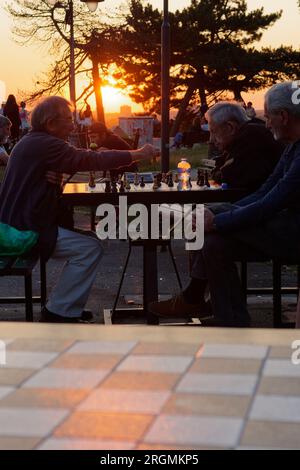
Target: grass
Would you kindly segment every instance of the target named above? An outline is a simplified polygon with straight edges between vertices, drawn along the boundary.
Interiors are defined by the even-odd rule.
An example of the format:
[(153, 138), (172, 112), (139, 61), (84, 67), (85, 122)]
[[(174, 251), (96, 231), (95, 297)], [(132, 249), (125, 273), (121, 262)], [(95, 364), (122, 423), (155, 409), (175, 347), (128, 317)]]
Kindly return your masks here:
[[(181, 158), (187, 158), (193, 169), (199, 166), (202, 159), (207, 158), (208, 150), (208, 146), (205, 144), (200, 144), (197, 148), (193, 149), (186, 148), (178, 149), (172, 149), (170, 152), (170, 169), (175, 170)], [(160, 160), (156, 161), (158, 162), (152, 163), (154, 162), (148, 163), (139, 163), (139, 171), (160, 171)]]

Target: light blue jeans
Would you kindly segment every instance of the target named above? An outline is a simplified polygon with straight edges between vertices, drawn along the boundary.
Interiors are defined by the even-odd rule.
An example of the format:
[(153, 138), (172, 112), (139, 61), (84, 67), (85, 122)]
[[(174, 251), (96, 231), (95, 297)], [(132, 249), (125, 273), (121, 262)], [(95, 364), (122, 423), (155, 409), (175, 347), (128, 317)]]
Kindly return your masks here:
[(72, 317), (80, 317), (88, 298), (92, 286), (95, 280), (103, 252), (100, 240), (94, 237), (75, 232), (59, 227), (57, 240), (55, 250), (52, 257), (58, 259), (66, 259), (60, 276), (55, 286), (52, 290), (49, 300), (46, 306), (49, 311), (58, 315)]

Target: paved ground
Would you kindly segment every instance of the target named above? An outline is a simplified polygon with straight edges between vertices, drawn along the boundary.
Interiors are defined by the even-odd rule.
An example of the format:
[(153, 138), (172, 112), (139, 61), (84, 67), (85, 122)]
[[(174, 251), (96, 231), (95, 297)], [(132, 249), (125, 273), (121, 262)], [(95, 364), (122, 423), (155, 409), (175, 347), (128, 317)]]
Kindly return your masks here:
[[(127, 242), (117, 241), (104, 242), (105, 254), (103, 258), (100, 270), (90, 296), (87, 307), (91, 309), (95, 315), (98, 323), (103, 323), (103, 309), (112, 307), (128, 248)], [(133, 250), (122, 292), (121, 304), (125, 305), (124, 294), (127, 300), (134, 295), (142, 293), (142, 249), (137, 247)], [(253, 321), (253, 325), (258, 327), (272, 327), (272, 305), (270, 297), (251, 297), (249, 301), (249, 307)], [(178, 291), (178, 287), (168, 252), (159, 253), (159, 292), (163, 294), (172, 294)], [(260, 265), (252, 264), (249, 268), (249, 286), (269, 286), (271, 281), (271, 265), (265, 264)], [(188, 280), (188, 260), (184, 247), (184, 243), (180, 241), (174, 241), (173, 247), (182, 280), (185, 285)], [(10, 278), (0, 278), (0, 296), (6, 295), (21, 295), (23, 291), (23, 284), (22, 279), (8, 277)], [(1, 320), (19, 321), (24, 319), (24, 305), (0, 305)], [(61, 262), (50, 260), (47, 265), (48, 281), (48, 293), (50, 291), (57, 279), (62, 266)], [(286, 267), (283, 272), (283, 284), (293, 286), (296, 282), (295, 269)], [(290, 297), (284, 300), (284, 308), (290, 317), (295, 309), (296, 298)], [(77, 226), (88, 229), (88, 217), (80, 213), (76, 215)], [(39, 274), (37, 269), (34, 274), (34, 292), (38, 294), (39, 284)], [(37, 319), (40, 310), (37, 304), (35, 311)]]

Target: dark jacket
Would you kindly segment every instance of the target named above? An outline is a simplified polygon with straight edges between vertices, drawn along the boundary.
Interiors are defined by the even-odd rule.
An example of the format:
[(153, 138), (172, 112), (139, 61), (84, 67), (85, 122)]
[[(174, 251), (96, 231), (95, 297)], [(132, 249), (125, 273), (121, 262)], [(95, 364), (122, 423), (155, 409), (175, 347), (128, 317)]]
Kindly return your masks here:
[(130, 153), (125, 152), (121, 155), (116, 151), (94, 152), (89, 150), (77, 149), (62, 140), (42, 132), (30, 132), (15, 146), (11, 154), (0, 192), (0, 221), (21, 230), (33, 230), (39, 233), (39, 243), (42, 256), (47, 260), (55, 247), (57, 235), (60, 189), (46, 180), (46, 172), (50, 170), (62, 173), (72, 174), (78, 171), (106, 170), (119, 167), (125, 164), (129, 165), (133, 162)]
[(238, 188), (244, 188), (250, 191), (254, 191), (262, 185), (273, 171), (279, 160), (284, 150), (284, 145), (276, 141), (271, 133), (266, 127), (259, 124), (247, 123), (240, 128), (234, 141), (220, 159), (217, 159), (217, 168), (213, 174), (213, 178), (219, 183), (227, 183), (229, 187)]
[(231, 232), (252, 227), (265, 225), (274, 220), (282, 218), (283, 214), (286, 222), (284, 226), (278, 225), (275, 230), (285, 232), (286, 236), (292, 239), (300, 241), (300, 139), (299, 141), (287, 147), (273, 173), (259, 190), (238, 202), (233, 207), (231, 211), (226, 212), (216, 215), (215, 220), (217, 229), (222, 232)]

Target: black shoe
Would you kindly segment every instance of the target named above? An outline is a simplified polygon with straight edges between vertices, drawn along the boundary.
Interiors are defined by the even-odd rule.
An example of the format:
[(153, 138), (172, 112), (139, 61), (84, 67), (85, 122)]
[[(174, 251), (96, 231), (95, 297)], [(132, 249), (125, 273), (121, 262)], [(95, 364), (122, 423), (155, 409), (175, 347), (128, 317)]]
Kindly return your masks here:
[(84, 323), (95, 323), (95, 319), (91, 310), (83, 310), (81, 317), (81, 321)]
[(52, 323), (81, 323), (82, 321), (81, 317), (68, 317), (55, 314), (51, 312), (50, 312), (45, 306), (41, 312), (41, 316), (39, 322)]

